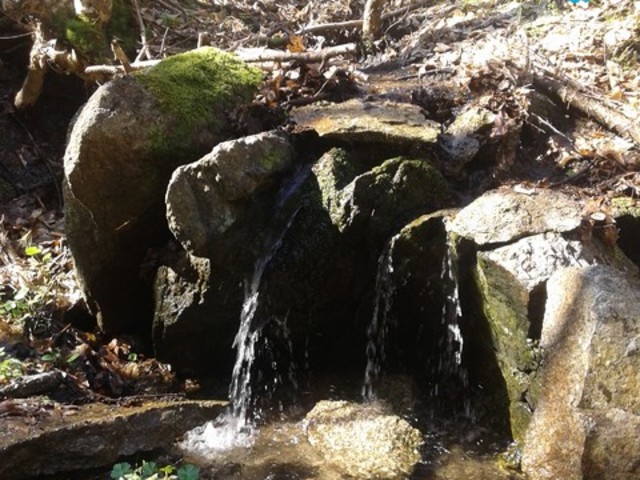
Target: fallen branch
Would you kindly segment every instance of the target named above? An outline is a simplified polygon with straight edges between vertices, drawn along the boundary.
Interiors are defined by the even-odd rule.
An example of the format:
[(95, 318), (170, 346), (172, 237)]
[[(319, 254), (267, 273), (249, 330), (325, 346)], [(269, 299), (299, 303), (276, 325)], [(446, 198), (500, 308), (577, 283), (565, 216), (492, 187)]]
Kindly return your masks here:
[(245, 49), (236, 50), (235, 53), (244, 61), (248, 63), (269, 62), (280, 62), (297, 61), (307, 63), (322, 61), (336, 56), (348, 54), (354, 54), (358, 52), (358, 45), (354, 43), (339, 45), (315, 51), (299, 52), (289, 52), (277, 50), (259, 49)]
[(584, 93), (567, 82), (563, 82), (548, 73), (544, 75), (540, 73), (534, 73), (533, 80), (533, 85), (546, 93), (559, 99), (570, 107), (575, 109), (592, 118), (604, 126), (620, 135), (630, 138), (636, 145), (640, 145), (640, 128), (636, 125), (637, 117), (633, 120), (616, 110), (605, 104), (605, 102)]
[[(277, 50), (261, 49), (241, 49), (234, 52), (239, 58), (248, 63), (275, 62), (284, 62), (297, 61), (306, 63), (319, 62), (340, 55), (354, 54), (358, 52), (358, 45), (355, 43), (349, 43), (315, 51), (299, 52), (289, 52)], [(100, 74), (113, 75), (124, 74), (126, 69), (121, 65), (95, 65), (87, 67), (84, 71), (84, 75), (91, 76)], [(139, 70), (157, 65), (162, 60), (148, 60), (146, 61), (133, 62), (129, 66), (131, 70)]]

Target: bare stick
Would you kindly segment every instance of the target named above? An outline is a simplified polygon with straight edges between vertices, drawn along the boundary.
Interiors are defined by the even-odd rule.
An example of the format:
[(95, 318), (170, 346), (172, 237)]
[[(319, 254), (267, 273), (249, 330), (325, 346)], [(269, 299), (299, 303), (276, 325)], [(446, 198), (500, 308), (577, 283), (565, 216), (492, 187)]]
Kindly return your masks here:
[(636, 121), (629, 118), (617, 110), (607, 106), (604, 102), (586, 95), (570, 85), (548, 75), (535, 74), (533, 83), (538, 88), (560, 99), (562, 102), (594, 119), (609, 129), (614, 131), (620, 135), (630, 138), (636, 145), (640, 145), (640, 130), (636, 125)]
[[(248, 63), (300, 61), (306, 63), (317, 62), (340, 55), (355, 54), (359, 51), (356, 43), (349, 43), (316, 51), (302, 52), (288, 52), (276, 50), (272, 50), (260, 49), (242, 50), (234, 52), (239, 58)], [(87, 75), (103, 74), (114, 75), (125, 73), (123, 67), (118, 65), (95, 65), (87, 67), (83, 72)], [(139, 70), (157, 65), (162, 60), (149, 60), (131, 63), (129, 67), (133, 70)]]

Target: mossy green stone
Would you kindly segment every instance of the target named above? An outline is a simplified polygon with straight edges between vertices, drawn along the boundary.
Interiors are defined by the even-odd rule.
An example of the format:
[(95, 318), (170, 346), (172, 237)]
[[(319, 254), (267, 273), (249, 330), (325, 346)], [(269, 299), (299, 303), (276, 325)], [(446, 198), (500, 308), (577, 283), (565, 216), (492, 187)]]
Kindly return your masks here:
[(156, 98), (162, 110), (175, 119), (175, 128), (170, 132), (159, 132), (155, 149), (159, 154), (167, 154), (173, 151), (196, 131), (198, 127), (206, 126), (212, 131), (220, 133), (224, 126), (224, 110), (240, 103), (251, 100), (263, 78), (262, 72), (245, 64), (236, 56), (211, 47), (205, 47), (189, 52), (173, 56), (161, 62), (157, 66), (136, 75), (137, 80)]

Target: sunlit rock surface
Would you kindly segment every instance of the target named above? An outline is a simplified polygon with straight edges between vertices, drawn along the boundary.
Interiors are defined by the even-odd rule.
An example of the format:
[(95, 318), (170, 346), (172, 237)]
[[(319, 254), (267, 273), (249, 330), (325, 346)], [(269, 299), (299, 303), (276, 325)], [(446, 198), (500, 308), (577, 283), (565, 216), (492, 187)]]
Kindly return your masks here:
[(371, 404), (356, 404), (344, 401), (321, 401), (307, 415), (305, 419), (308, 441), (324, 455), (326, 461), (345, 475), (356, 478), (369, 479), (398, 479), (407, 477), (420, 459), (419, 451), (423, 443), (421, 433), (407, 422), (399, 417), (387, 413), (378, 406)]
[[(24, 421), (28, 418), (22, 415), (3, 420), (0, 432), (0, 475), (2, 479), (40, 478), (44, 475), (103, 466), (110, 466), (122, 457), (169, 446), (178, 437), (190, 429), (221, 412), (226, 402), (204, 401), (187, 401), (165, 402), (157, 401), (135, 406), (117, 406), (98, 403), (85, 406), (71, 408), (51, 403), (44, 417), (34, 424)], [(81, 474), (76, 477), (72, 474), (64, 478), (79, 478)], [(41, 403), (37, 408), (43, 411)]]
[(571, 479), (602, 479), (631, 480), (639, 477), (640, 439), (640, 285), (620, 272), (607, 267), (597, 266), (584, 269), (570, 268), (559, 270), (548, 282), (548, 296), (540, 344), (544, 352), (540, 394), (526, 439), (522, 467), (532, 480)]
[(450, 224), (450, 230), (460, 236), (471, 239), (479, 246), (501, 243), (512, 242), (526, 236), (548, 232), (560, 233), (574, 230), (581, 224), (583, 206), (577, 201), (562, 193), (540, 189), (529, 194), (521, 193), (511, 189), (503, 189), (485, 193), (461, 211)]
[(366, 101), (359, 99), (353, 99), (342, 103), (330, 104), (315, 104), (294, 109), (292, 113), (292, 119), (301, 126), (314, 128), (321, 136), (336, 140), (397, 145), (409, 145), (416, 144), (426, 146), (432, 146), (436, 143), (440, 130), (440, 125), (433, 121), (426, 118), (420, 107), (412, 104), (382, 101)]
[(246, 211), (254, 204), (253, 200), (260, 192), (273, 185), (293, 166), (293, 151), (286, 134), (278, 131), (271, 131), (224, 142), (218, 145), (210, 153), (193, 163), (180, 167), (174, 173), (167, 188), (167, 217), (171, 231), (190, 253), (203, 257), (214, 257), (219, 249), (220, 239), (233, 225), (247, 215)]
[(458, 242), (470, 242), (476, 258), (474, 276), (485, 318), (488, 323), (489, 341), (488, 354), (494, 354), (502, 374), (508, 397), (510, 429), (515, 440), (522, 440), (541, 387), (536, 374), (541, 358), (538, 346), (547, 291), (546, 282), (552, 274), (562, 268), (570, 266), (584, 267), (597, 264), (609, 264), (632, 272), (637, 270), (615, 246), (607, 245), (584, 219), (583, 208), (577, 201), (564, 194), (546, 190), (534, 190), (526, 194), (507, 189), (485, 193), (458, 213), (448, 227), (453, 234), (458, 236)]

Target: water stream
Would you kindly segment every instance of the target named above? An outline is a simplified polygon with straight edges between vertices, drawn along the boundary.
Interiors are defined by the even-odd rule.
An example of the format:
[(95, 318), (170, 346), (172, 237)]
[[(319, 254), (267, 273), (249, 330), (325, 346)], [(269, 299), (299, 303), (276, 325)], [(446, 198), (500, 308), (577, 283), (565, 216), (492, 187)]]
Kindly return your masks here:
[(289, 218), (283, 229), (271, 244), (264, 255), (256, 261), (252, 276), (246, 284), (244, 298), (240, 316), (240, 324), (232, 345), (236, 350), (236, 359), (233, 369), (229, 392), (230, 406), (227, 411), (215, 420), (193, 430), (187, 434), (181, 445), (183, 449), (206, 457), (235, 447), (246, 448), (252, 445), (256, 432), (255, 418), (257, 413), (254, 409), (255, 403), (252, 374), (254, 362), (256, 358), (256, 347), (266, 322), (256, 322), (255, 318), (259, 306), (260, 290), (265, 270), (280, 248), (287, 232), (301, 208), (299, 206)]
[(395, 245), (399, 237), (399, 233), (391, 238), (379, 258), (375, 286), (374, 308), (371, 321), (367, 330), (367, 339), (366, 354), (367, 362), (364, 377), (364, 383), (362, 389), (362, 395), (365, 400), (371, 401), (376, 399), (375, 388), (375, 383), (379, 376), (386, 357), (386, 346), (390, 320), (389, 315), (392, 304), (392, 299), (395, 289), (393, 278), (393, 256)]

